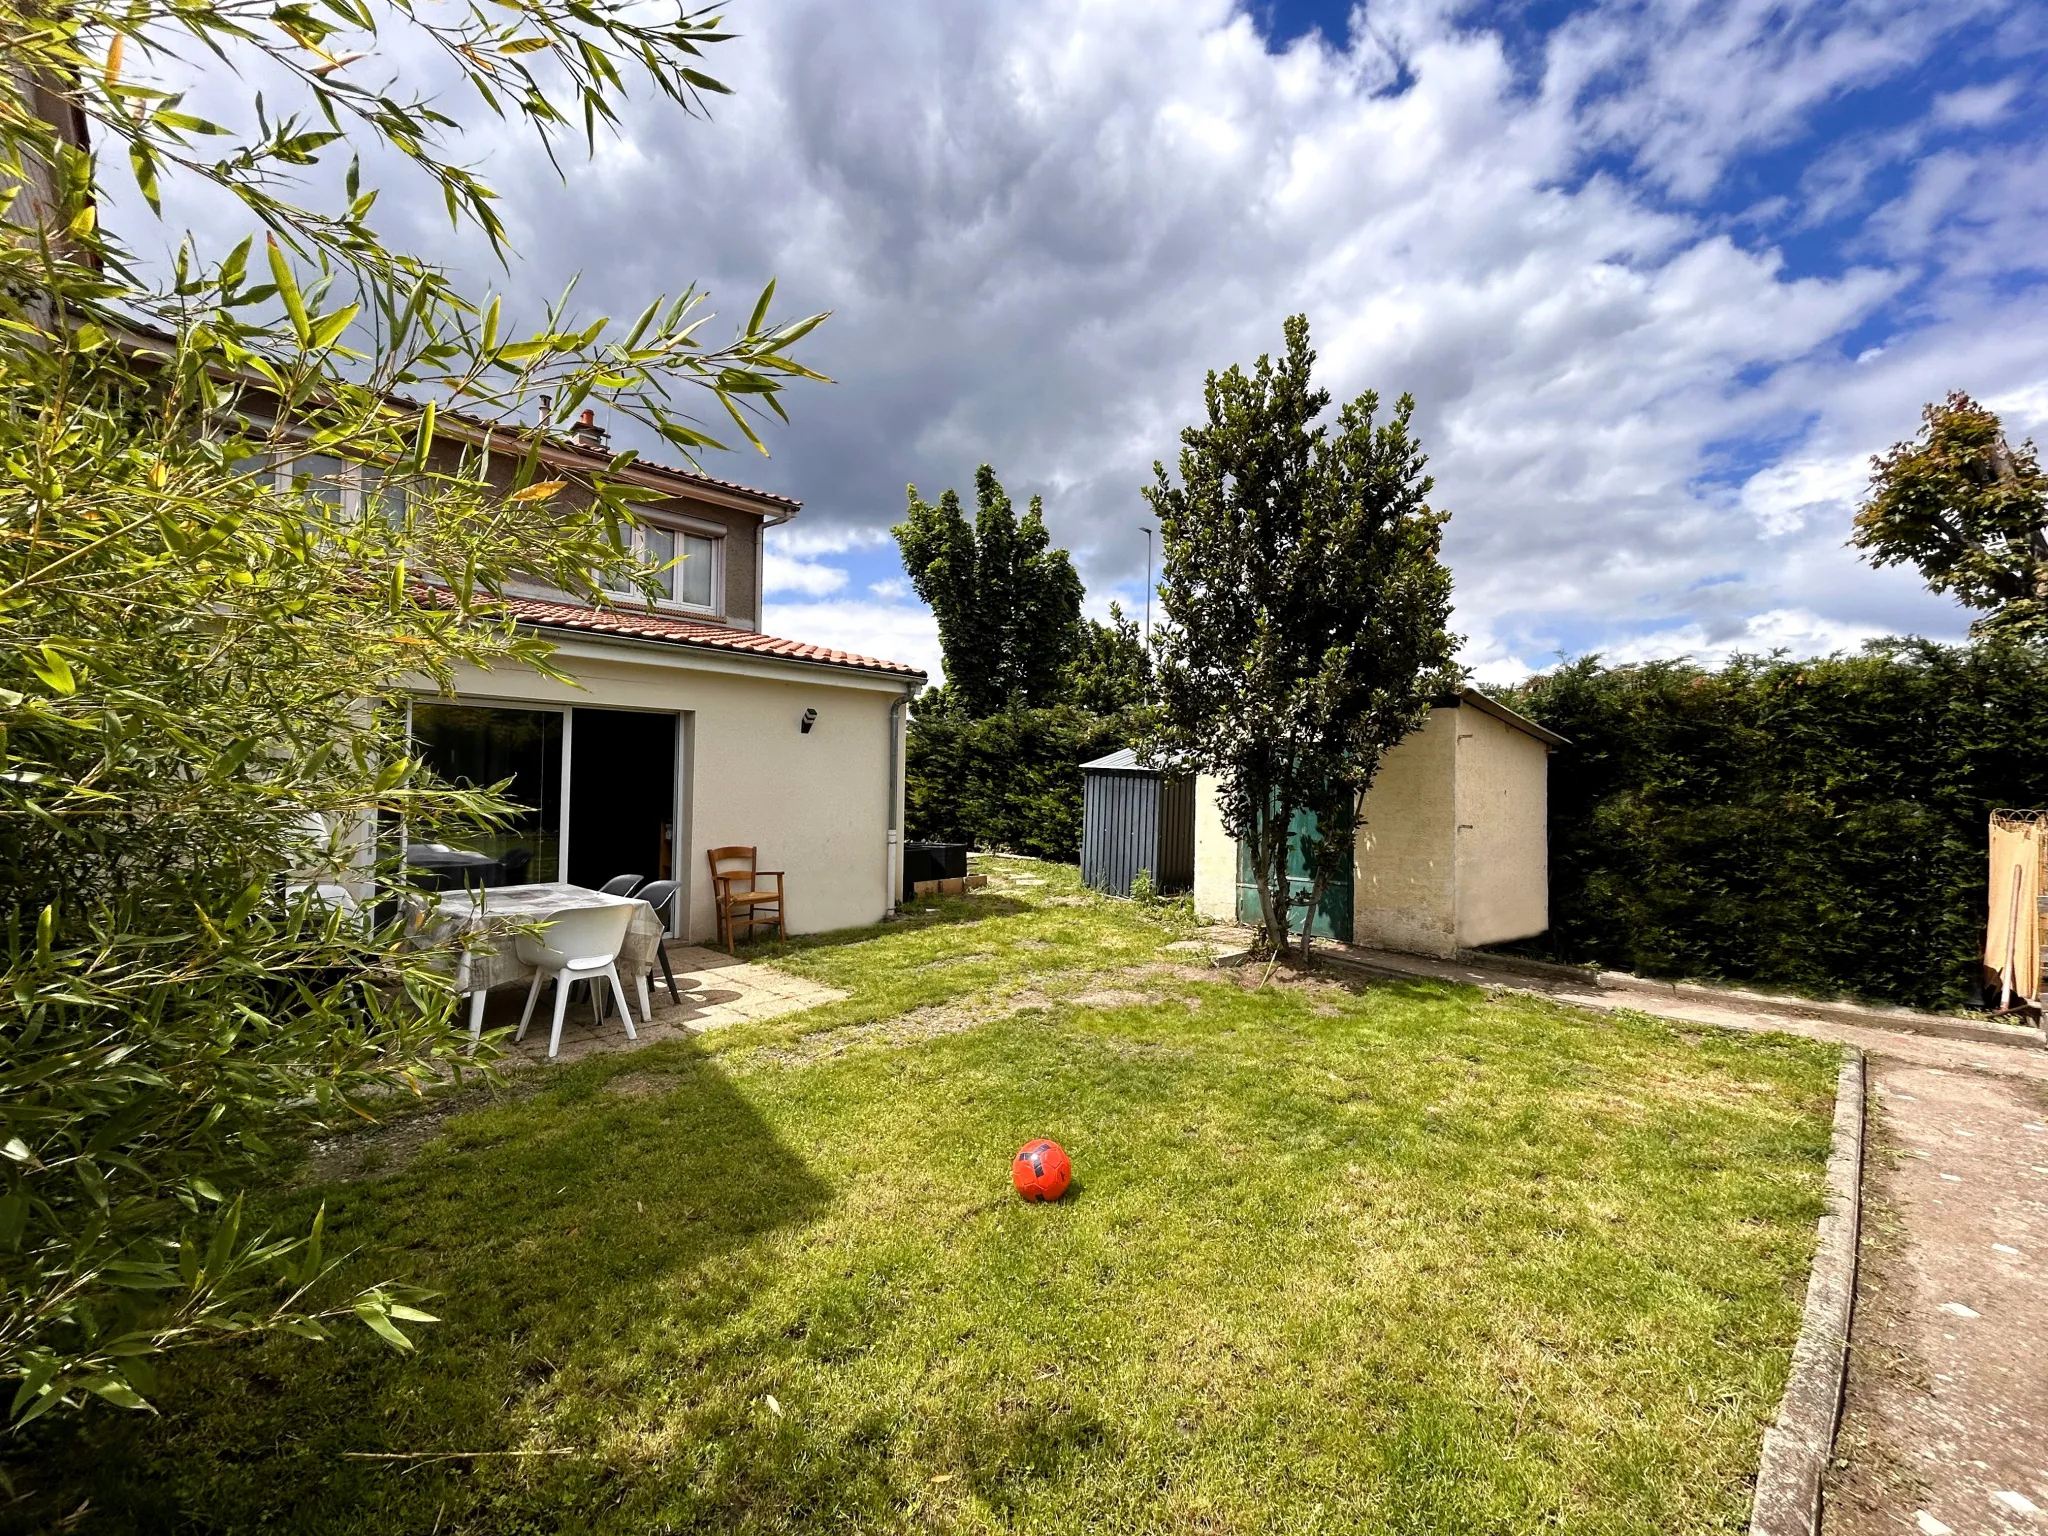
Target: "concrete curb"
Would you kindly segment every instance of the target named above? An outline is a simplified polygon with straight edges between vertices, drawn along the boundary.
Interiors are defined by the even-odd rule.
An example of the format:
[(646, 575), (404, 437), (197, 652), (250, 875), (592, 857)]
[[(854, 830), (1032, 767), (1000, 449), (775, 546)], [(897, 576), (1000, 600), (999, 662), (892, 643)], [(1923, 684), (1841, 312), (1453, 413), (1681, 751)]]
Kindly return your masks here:
[(1594, 993), (1631, 994), (1730, 1008), (1752, 1014), (1820, 1020), (1977, 1043), (2040, 1049), (2048, 1046), (2048, 1030), (1985, 1022), (1909, 1009), (1813, 999), (1686, 982), (1673, 982), (1464, 949), (1454, 959), (1420, 956), (1342, 945), (1323, 939), (1314, 950), (1317, 959), (1379, 975), (1411, 979), (1421, 977), (1480, 985), (1499, 985), (1518, 975), (1536, 980), (1568, 983)]
[(1822, 1479), (1831, 1455), (1842, 1402), (1856, 1280), (1866, 1095), (1863, 1053), (1848, 1047), (1839, 1077), (1831, 1149), (1826, 1172), (1827, 1211), (1820, 1220), (1817, 1247), (1806, 1295), (1803, 1318), (1777, 1420), (1764, 1435), (1750, 1528), (1751, 1536), (1814, 1536), (1820, 1521)]
[(2048, 1044), (2048, 1030), (1976, 1020), (1901, 1007), (1775, 994), (1693, 982), (1676, 982), (1583, 966), (1573, 966), (1478, 950), (1460, 950), (1455, 962), (1568, 982), (1605, 991), (1624, 991), (1676, 997), (1762, 1012), (1921, 1033), (1979, 1043), (2041, 1047)]

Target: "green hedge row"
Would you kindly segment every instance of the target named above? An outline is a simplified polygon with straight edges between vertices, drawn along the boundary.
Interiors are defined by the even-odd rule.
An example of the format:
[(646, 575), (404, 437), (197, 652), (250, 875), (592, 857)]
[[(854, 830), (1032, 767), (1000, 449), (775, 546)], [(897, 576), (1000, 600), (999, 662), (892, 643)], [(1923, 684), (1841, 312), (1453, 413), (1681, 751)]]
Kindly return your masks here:
[(1071, 706), (1011, 711), (976, 720), (954, 712), (912, 714), (907, 742), (907, 821), (910, 838), (961, 842), (1067, 862), (1078, 861), (1081, 836), (1082, 776), (1079, 765), (1129, 744), (1121, 717), (1098, 715)]
[(1656, 975), (1732, 979), (1941, 1007), (1978, 1001), (1986, 900), (1986, 818), (1993, 808), (2048, 806), (2048, 649), (2006, 641), (1956, 647), (1899, 640), (1811, 662), (1741, 658), (1716, 671), (1681, 662), (1608, 667), (1587, 659), (1533, 680), (1505, 700), (1572, 740), (1550, 759), (1551, 954)]

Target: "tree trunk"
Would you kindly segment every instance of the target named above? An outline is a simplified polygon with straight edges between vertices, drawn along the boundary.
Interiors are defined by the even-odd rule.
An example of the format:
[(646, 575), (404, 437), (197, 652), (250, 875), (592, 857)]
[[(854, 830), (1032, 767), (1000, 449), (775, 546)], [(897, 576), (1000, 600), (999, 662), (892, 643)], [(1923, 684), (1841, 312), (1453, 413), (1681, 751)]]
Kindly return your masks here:
[(1310, 969), (1313, 927), (1327, 883), (1327, 876), (1318, 874), (1312, 884), (1309, 904), (1305, 912), (1300, 955), (1303, 970)]
[(1276, 956), (1285, 955), (1289, 949), (1288, 908), (1286, 904), (1286, 854), (1287, 822), (1269, 813), (1255, 819), (1252, 853), (1255, 880), (1261, 904), (1262, 929)]

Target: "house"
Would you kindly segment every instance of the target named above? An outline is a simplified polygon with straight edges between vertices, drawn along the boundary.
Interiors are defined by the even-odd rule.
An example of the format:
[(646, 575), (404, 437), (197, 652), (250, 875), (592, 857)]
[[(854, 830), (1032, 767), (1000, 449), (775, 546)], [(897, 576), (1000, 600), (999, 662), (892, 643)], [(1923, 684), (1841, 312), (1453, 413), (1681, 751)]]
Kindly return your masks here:
[[(1437, 700), (1424, 724), (1386, 754), (1365, 801), (1349, 880), (1327, 887), (1312, 932), (1368, 947), (1448, 957), (1460, 950), (1535, 936), (1548, 928), (1547, 777), (1549, 753), (1566, 741), (1472, 688)], [(1256, 922), (1260, 901), (1242, 848), (1222, 828), (1214, 779), (1203, 775), (1195, 785), (1195, 901), (1198, 912), (1215, 921)], [(1309, 884), (1304, 869), (1290, 867), (1290, 886), (1304, 899)]]
[[(615, 470), (605, 436), (588, 409), (567, 436), (547, 435), (538, 456), (573, 486), (601, 474), (650, 494), (636, 509), (635, 549), (647, 566), (667, 568), (658, 600), (633, 587), (605, 607), (533, 582), (507, 592), (511, 618), (555, 644), (554, 664), (570, 683), (518, 666), (458, 672), (452, 693), (422, 684), (408, 711), (413, 752), (445, 777), (483, 786), (510, 780), (510, 797), (529, 809), (513, 826), (446, 855), (475, 856), (518, 879), (598, 885), (623, 873), (682, 882), (675, 923), (680, 937), (709, 940), (717, 930), (706, 850), (731, 844), (757, 847), (760, 866), (784, 871), (786, 928), (795, 934), (873, 922), (892, 910), (900, 888), (906, 706), (927, 680), (920, 668), (762, 633), (765, 530), (797, 516), (798, 501), (645, 459)], [(390, 509), (377, 467), (309, 450), (281, 463), (251, 465), (355, 515)], [(437, 413), (434, 468), (445, 469), (480, 447), (491, 482), (510, 492), (515, 463), (532, 443), (528, 433), (445, 409)], [(32, 81), (34, 111), (76, 150), (90, 149), (85, 115), (61, 94)], [(377, 828), (366, 824), (345, 830), (339, 852), (365, 878), (337, 888), (348, 901), (372, 899)], [(53, 188), (44, 162), (32, 158), (26, 212), (46, 222)], [(260, 419), (272, 400), (263, 377), (240, 375), (241, 410)], [(141, 326), (119, 339), (139, 356), (162, 352), (170, 337)]]
[[(636, 588), (603, 608), (532, 582), (507, 592), (512, 618), (554, 644), (553, 664), (575, 680), (567, 684), (520, 666), (460, 671), (451, 696), (423, 688), (410, 705), (414, 750), (442, 775), (484, 785), (507, 779), (529, 815), (502, 835), (473, 840), (477, 850), (510, 860), (521, 881), (564, 880), (593, 887), (623, 873), (681, 880), (677, 933), (705, 941), (717, 930), (706, 850), (725, 845), (757, 846), (761, 867), (786, 871), (788, 929), (795, 934), (869, 923), (892, 911), (900, 887), (906, 703), (924, 686), (925, 673), (906, 664), (771, 636), (762, 631), (764, 531), (798, 515), (798, 501), (644, 459), (611, 474), (652, 495), (637, 507), (636, 549), (654, 567), (675, 560), (654, 603)], [(542, 456), (569, 480), (605, 471), (612, 455), (587, 417), (572, 437), (550, 439)], [(365, 495), (361, 468), (335, 464), (339, 495)], [(456, 443), (483, 430), (443, 413), (440, 431)]]

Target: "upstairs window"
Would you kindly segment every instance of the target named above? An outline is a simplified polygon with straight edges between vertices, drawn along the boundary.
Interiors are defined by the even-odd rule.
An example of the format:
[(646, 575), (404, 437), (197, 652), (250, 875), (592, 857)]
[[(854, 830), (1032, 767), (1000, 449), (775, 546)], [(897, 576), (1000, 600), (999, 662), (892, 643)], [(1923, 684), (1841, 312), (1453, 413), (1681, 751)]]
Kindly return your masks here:
[[(663, 524), (645, 523), (633, 530), (633, 549), (641, 565), (651, 568), (667, 567), (655, 576), (659, 605), (716, 614), (720, 606), (718, 600), (722, 539)], [(621, 586), (618, 590), (628, 594), (640, 591), (638, 587)]]
[(367, 511), (397, 525), (404, 517), (404, 494), (401, 488), (385, 486), (383, 471), (377, 466), (322, 453), (304, 453), (285, 458), (269, 454), (242, 461), (236, 467), (246, 473), (263, 477), (279, 492), (297, 494), (330, 507), (351, 519)]

